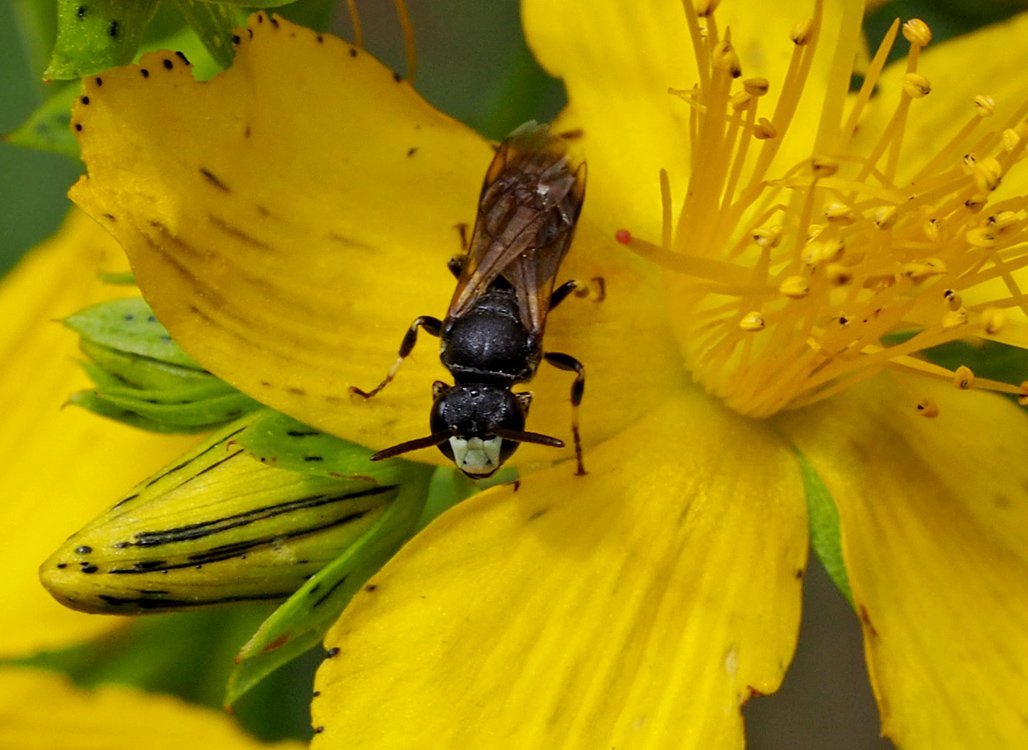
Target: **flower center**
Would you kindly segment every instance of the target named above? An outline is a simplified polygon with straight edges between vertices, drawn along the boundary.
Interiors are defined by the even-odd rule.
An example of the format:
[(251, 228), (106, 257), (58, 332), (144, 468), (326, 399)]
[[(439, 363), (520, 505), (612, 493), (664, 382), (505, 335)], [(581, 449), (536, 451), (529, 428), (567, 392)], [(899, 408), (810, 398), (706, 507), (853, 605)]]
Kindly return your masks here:
[(1028, 313), (1028, 299), (1014, 275), (1028, 264), (1028, 202), (1024, 196), (997, 200), (995, 192), (1007, 172), (1022, 158), (1028, 137), (1027, 106), (998, 128), (983, 132), (995, 105), (989, 97), (977, 96), (962, 128), (933, 155), (904, 138), (912, 114), (932, 87), (917, 69), (921, 49), (931, 41), (930, 29), (918, 19), (902, 25), (902, 34), (910, 44), (903, 84), (890, 119), (872, 135), (862, 119), (901, 25), (895, 21), (872, 61), (858, 94), (846, 90), (854, 49), (840, 43), (835, 63), (837, 87), (826, 94), (822, 121), (810, 157), (783, 170), (774, 162), (805, 88), (821, 29), (821, 2), (816, 2), (813, 18), (794, 27), (792, 58), (773, 112), (762, 116), (760, 105), (772, 84), (761, 78), (745, 78), (728, 29), (719, 34), (711, 0), (696, 4), (684, 3), (700, 73), (692, 89), (668, 91), (690, 107), (690, 179), (676, 216), (668, 173), (661, 172), (663, 231), (658, 245), (619, 231), (616, 239), (666, 268), (672, 309), (683, 355), (696, 380), (738, 412), (760, 417), (815, 402), (887, 368), (903, 368), (953, 380), (959, 387), (981, 387), (1025, 395), (1025, 387), (978, 379), (964, 366), (952, 372), (915, 356), (921, 351), (959, 338), (978, 337), (1025, 346), (1024, 333), (1005, 326), (1006, 310), (1018, 307)]

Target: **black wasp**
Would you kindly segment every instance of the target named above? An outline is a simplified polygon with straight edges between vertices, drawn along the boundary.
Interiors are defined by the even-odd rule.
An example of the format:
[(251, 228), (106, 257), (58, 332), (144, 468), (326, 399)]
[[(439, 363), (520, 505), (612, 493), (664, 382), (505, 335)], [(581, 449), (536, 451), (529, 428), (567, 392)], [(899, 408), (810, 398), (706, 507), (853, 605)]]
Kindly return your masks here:
[(383, 381), (371, 391), (350, 388), (356, 394), (371, 398), (387, 385), (414, 347), (419, 327), (441, 339), (440, 358), (456, 380), (454, 387), (438, 381), (433, 385), (434, 401), (430, 417), (431, 434), (378, 451), (371, 460), (379, 460), (435, 445), (467, 475), (477, 479), (492, 475), (524, 442), (562, 448), (561, 439), (524, 430), (532, 393), (511, 393), (512, 386), (532, 380), (542, 359), (560, 369), (576, 373), (571, 389), (572, 423), (578, 474), (585, 474), (576, 412), (584, 393), (585, 377), (583, 364), (565, 353), (543, 352), (542, 342), (547, 314), (580, 285), (571, 280), (554, 289), (556, 275), (569, 247), (585, 196), (586, 164), (571, 168), (564, 139), (550, 134), (547, 127), (530, 122), (513, 131), (500, 145), (485, 176), (468, 254), (451, 259), (448, 265), (458, 282), (444, 321), (427, 315), (416, 318), (402, 340), (399, 356)]

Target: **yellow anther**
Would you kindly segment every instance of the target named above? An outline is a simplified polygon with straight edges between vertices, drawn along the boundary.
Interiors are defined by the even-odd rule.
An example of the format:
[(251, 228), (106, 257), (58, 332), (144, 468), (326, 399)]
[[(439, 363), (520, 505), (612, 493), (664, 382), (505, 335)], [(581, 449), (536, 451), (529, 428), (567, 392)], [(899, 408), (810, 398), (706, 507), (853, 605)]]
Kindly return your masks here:
[(873, 211), (873, 222), (877, 228), (885, 230), (891, 228), (897, 216), (897, 208), (894, 206), (881, 206)]
[(811, 159), (811, 163), (814, 175), (818, 178), (823, 178), (832, 176), (837, 173), (839, 166), (838, 162), (826, 157), (815, 156)]
[(991, 226), (995, 227), (997, 231), (1002, 232), (1020, 223), (1021, 219), (1018, 213), (1010, 210), (1004, 210), (996, 213), (988, 218), (988, 222)]
[(944, 297), (950, 310), (958, 310), (962, 305), (962, 299), (959, 293), (952, 289), (946, 289), (944, 292)]
[(756, 311), (751, 311), (742, 317), (739, 323), (739, 328), (747, 332), (756, 332), (764, 329), (766, 322), (762, 314)]
[(986, 249), (994, 247), (997, 241), (997, 233), (992, 227), (986, 226), (972, 228), (966, 232), (965, 238), (972, 246)]
[(939, 414), (939, 407), (933, 400), (925, 398), (917, 403), (916, 408), (920, 415), (927, 418), (936, 418)]
[(964, 206), (972, 212), (976, 213), (980, 211), (983, 206), (987, 203), (988, 199), (987, 195), (978, 193), (976, 193), (964, 201)]
[(847, 225), (851, 224), (855, 221), (854, 213), (851, 207), (841, 202), (832, 202), (825, 205), (824, 210), (824, 214), (828, 221)]
[(991, 96), (983, 95), (974, 96), (974, 103), (976, 108), (976, 112), (979, 117), (987, 117), (993, 115), (995, 108), (995, 101)]
[(778, 288), (780, 293), (785, 296), (794, 299), (800, 299), (808, 295), (810, 290), (808, 281), (804, 276), (794, 275), (786, 278), (782, 281)]
[(796, 45), (806, 45), (810, 40), (813, 27), (813, 19), (808, 19), (795, 25), (790, 33), (790, 37)]
[(941, 325), (944, 330), (950, 330), (965, 325), (968, 321), (968, 313), (965, 308), (961, 307), (958, 309), (948, 311), (942, 318)]
[(943, 224), (938, 218), (933, 218), (925, 222), (923, 228), (926, 238), (933, 243), (938, 243), (946, 239), (946, 232)]
[(903, 265), (903, 274), (912, 280), (918, 282), (933, 276), (944, 274), (947, 270), (944, 262), (936, 258), (929, 258), (925, 260), (910, 262)]
[(825, 275), (829, 282), (837, 286), (842, 286), (851, 282), (853, 278), (852, 270), (844, 265), (837, 263), (830, 263), (825, 270)]
[(1019, 390), (1018, 403), (1023, 406), (1028, 406), (1028, 381), (1025, 381), (1020, 384)]
[(761, 77), (753, 77), (743, 80), (743, 86), (745, 91), (753, 96), (759, 97), (767, 94), (769, 90), (770, 86), (768, 79)]
[(906, 94), (912, 98), (921, 98), (928, 95), (931, 91), (931, 85), (927, 78), (920, 74), (911, 72), (904, 75), (903, 85), (903, 89)]
[(955, 387), (964, 390), (970, 389), (974, 384), (975, 376), (972, 370), (965, 365), (961, 365), (954, 371), (953, 383)]
[(729, 40), (724, 38), (717, 46), (714, 52), (712, 60), (712, 66), (715, 71), (727, 71), (733, 78), (738, 78), (741, 74), (741, 65), (737, 54)]
[(754, 97), (746, 91), (738, 91), (730, 98), (730, 104), (734, 110), (741, 110), (746, 108), (752, 102)]
[(811, 242), (803, 252), (802, 257), (804, 263), (811, 267), (815, 267), (827, 263), (833, 263), (841, 259), (844, 253), (845, 247), (843, 241), (837, 240)]
[(807, 228), (806, 237), (806, 243), (814, 241), (824, 232), (827, 226), (826, 224), (810, 223)]
[(712, 14), (720, 4), (720, 0), (695, 0), (694, 6), (698, 17), (706, 17)]
[(920, 47), (925, 47), (932, 41), (932, 33), (929, 26), (923, 21), (915, 18), (904, 23), (902, 27), (902, 32), (905, 39), (912, 45)]
[(754, 138), (761, 140), (767, 140), (777, 138), (777, 131), (768, 119), (764, 117), (760, 117), (757, 122), (754, 128), (753, 133)]
[(1000, 163), (993, 156), (977, 162), (972, 173), (976, 184), (981, 191), (986, 192), (990, 192), (996, 189), (1001, 182), (1003, 173)]
[(1005, 151), (1009, 152), (1014, 150), (1019, 144), (1021, 140), (1021, 136), (1014, 129), (1008, 128), (1002, 132), (1002, 144)]
[(982, 327), (986, 334), (994, 335), (1002, 329), (1006, 321), (1006, 313), (1003, 309), (990, 307), (982, 311), (981, 316)]
[(777, 247), (780, 241), (782, 234), (782, 226), (773, 225), (771, 226), (759, 227), (753, 230), (752, 237), (755, 243), (761, 248), (768, 249)]

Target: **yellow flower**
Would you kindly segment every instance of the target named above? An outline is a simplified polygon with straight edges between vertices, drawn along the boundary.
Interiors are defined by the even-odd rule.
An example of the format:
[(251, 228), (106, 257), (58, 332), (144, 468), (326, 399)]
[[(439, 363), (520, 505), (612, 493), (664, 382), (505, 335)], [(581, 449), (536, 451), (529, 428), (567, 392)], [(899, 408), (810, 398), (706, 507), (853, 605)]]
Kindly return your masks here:
[[(777, 8), (710, 4), (525, 1), (528, 37), (541, 60), (568, 85), (570, 104), (558, 127), (581, 130), (589, 171), (588, 199), (565, 271), (569, 277), (606, 279), (604, 302), (568, 301), (550, 317), (546, 347), (581, 358), (590, 373), (581, 417), (589, 476), (575, 476), (570, 455), (525, 445), (518, 454), (521, 484), (488, 490), (447, 513), (406, 546), (369, 584), (329, 633), (314, 711), (318, 747), (730, 747), (743, 742), (742, 704), (779, 687), (794, 649), (808, 543), (802, 467), (817, 474), (838, 506), (844, 557), (885, 731), (903, 746), (1015, 746), (1026, 739), (1023, 665), (1028, 659), (1028, 468), (1028, 422), (1014, 403), (970, 386), (974, 373), (950, 373), (915, 357), (924, 348), (966, 336), (1024, 345), (1025, 178), (1016, 167), (1027, 135), (1017, 85), (918, 132), (912, 123), (939, 96), (983, 81), (946, 63), (987, 58), (985, 45), (1013, 50), (1025, 20), (929, 57), (923, 24), (903, 27), (912, 47), (906, 65), (883, 74), (877, 57), (867, 74), (867, 96), (846, 97), (862, 11), (855, 3)], [(414, 316), (443, 313), (452, 285), (444, 263), (459, 246), (455, 225), (471, 224), (490, 145), (420, 100), (403, 81), (346, 43), (258, 13), (241, 35), (235, 67), (209, 83), (195, 83), (181, 58), (161, 53), (88, 82), (73, 116), (89, 171), (72, 197), (122, 242), (151, 306), (184, 348), (209, 369), (261, 401), (320, 429), (378, 449), (423, 434), (431, 382), (447, 375), (423, 347), (375, 400), (354, 400), (347, 389), (377, 383)], [(569, 426), (567, 373), (542, 371), (536, 381), (531, 430), (562, 436)], [(976, 379), (973, 385), (1017, 394), (1018, 387)]]
[(0, 724), (0, 746), (22, 750), (65, 750), (71, 747), (100, 750), (117, 747), (143, 746), (155, 750), (176, 750), (183, 747), (225, 750), (299, 750), (303, 745), (298, 742), (285, 741), (272, 744), (262, 743), (233, 726), (231, 718), (214, 710), (188, 704), (169, 696), (160, 696), (125, 686), (107, 685), (92, 689), (75, 687), (67, 677), (36, 669), (7, 666), (0, 668), (0, 714), (5, 718)]

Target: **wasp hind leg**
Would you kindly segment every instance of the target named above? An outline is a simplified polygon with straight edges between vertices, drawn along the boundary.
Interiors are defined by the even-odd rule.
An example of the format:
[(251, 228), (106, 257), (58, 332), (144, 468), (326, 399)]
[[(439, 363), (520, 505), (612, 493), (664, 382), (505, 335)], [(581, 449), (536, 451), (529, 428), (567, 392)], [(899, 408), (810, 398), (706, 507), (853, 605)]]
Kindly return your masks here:
[(429, 316), (420, 316), (414, 320), (402, 340), (398, 357), (380, 384), (370, 391), (365, 391), (354, 386), (350, 386), (350, 392), (366, 399), (375, 396), (394, 378), (404, 360), (411, 352), (416, 344), (418, 328), (422, 328), (429, 334), (437, 337), (441, 335), (442, 324), (439, 319)]
[(573, 293), (578, 297), (588, 297), (597, 302), (602, 302), (606, 297), (605, 281), (603, 277), (595, 277), (588, 282), (584, 282), (573, 279), (563, 283), (553, 291), (550, 298), (549, 307), (552, 310), (565, 299)]
[(553, 366), (562, 370), (576, 372), (576, 377), (571, 387), (572, 421), (572, 429), (577, 466), (576, 475), (587, 475), (583, 462), (583, 454), (580, 435), (578, 413), (579, 407), (583, 397), (585, 384), (585, 369), (581, 362), (567, 354), (552, 352), (543, 354), (544, 359)]

